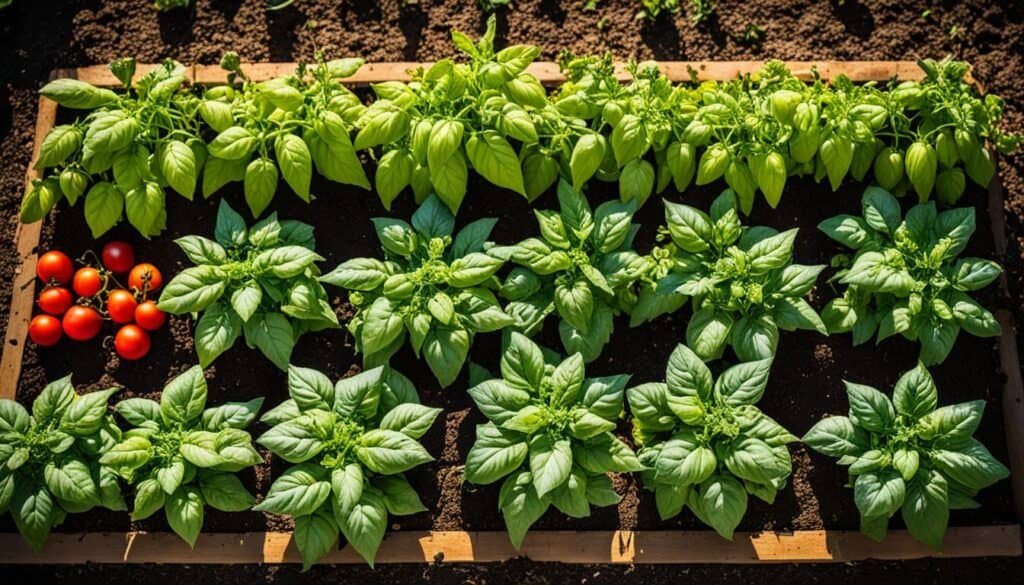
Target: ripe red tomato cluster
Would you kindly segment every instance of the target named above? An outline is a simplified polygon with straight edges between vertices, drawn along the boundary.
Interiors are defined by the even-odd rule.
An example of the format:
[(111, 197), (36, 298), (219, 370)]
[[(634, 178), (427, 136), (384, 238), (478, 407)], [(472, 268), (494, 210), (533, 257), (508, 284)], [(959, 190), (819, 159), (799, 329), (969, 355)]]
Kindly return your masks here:
[[(53, 346), (65, 335), (75, 341), (87, 341), (99, 334), (105, 318), (121, 326), (115, 335), (114, 346), (119, 356), (127, 360), (137, 360), (147, 355), (151, 346), (149, 333), (163, 326), (167, 317), (147, 296), (158, 291), (162, 286), (162, 276), (158, 268), (149, 263), (135, 263), (134, 248), (126, 242), (114, 241), (106, 244), (102, 251), (98, 266), (86, 265), (76, 271), (72, 260), (61, 251), (48, 251), (38, 259), (37, 275), (46, 285), (37, 300), (37, 305), (43, 313), (35, 316), (29, 326), (29, 336), (39, 346)], [(123, 287), (116, 278), (127, 274), (128, 288)], [(88, 252), (84, 257), (96, 258), (92, 252)], [(74, 292), (67, 290), (68, 283)]]

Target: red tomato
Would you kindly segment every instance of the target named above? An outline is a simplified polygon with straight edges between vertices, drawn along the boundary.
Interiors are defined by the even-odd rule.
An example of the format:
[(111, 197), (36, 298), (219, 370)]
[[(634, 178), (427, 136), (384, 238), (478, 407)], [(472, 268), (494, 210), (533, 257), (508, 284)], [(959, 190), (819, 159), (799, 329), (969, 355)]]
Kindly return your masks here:
[(50, 315), (37, 315), (30, 323), (28, 333), (33, 342), (40, 346), (52, 346), (58, 343), (62, 336), (61, 323), (58, 319)]
[(153, 265), (149, 263), (141, 263), (132, 268), (128, 278), (129, 287), (142, 293), (155, 292), (161, 288), (162, 284), (162, 276), (159, 270)]
[(108, 294), (106, 303), (107, 305), (107, 311), (112, 321), (116, 323), (129, 323), (133, 320), (137, 302), (131, 292), (123, 289), (115, 289)]
[(102, 254), (102, 262), (104, 267), (109, 271), (120, 274), (128, 272), (135, 263), (135, 256), (133, 247), (129, 243), (121, 241), (113, 241), (108, 243), (103, 247)]
[(74, 271), (71, 259), (65, 253), (58, 251), (49, 251), (41, 256), (38, 260), (37, 265), (37, 276), (45, 283), (50, 284), (54, 282), (62, 284), (67, 284), (71, 279)]
[(63, 318), (62, 324), (64, 332), (69, 337), (77, 341), (87, 341), (95, 337), (100, 331), (103, 321), (101, 316), (95, 309), (79, 305), (70, 308), (65, 314)]
[(136, 360), (141, 358), (148, 354), (151, 346), (149, 334), (137, 325), (129, 324), (120, 328), (115, 337), (115, 349), (118, 355), (124, 359), (129, 360)]
[(149, 300), (139, 303), (134, 312), (134, 319), (136, 323), (145, 330), (154, 331), (158, 329), (164, 325), (166, 318), (165, 313), (158, 308), (156, 302)]
[(53, 315), (63, 315), (73, 303), (73, 299), (71, 293), (67, 288), (56, 286), (44, 289), (40, 294), (37, 301), (39, 308), (46, 313)]
[(103, 288), (104, 278), (101, 272), (95, 268), (89, 267), (79, 269), (75, 274), (73, 281), (73, 288), (80, 297), (92, 297), (99, 293)]

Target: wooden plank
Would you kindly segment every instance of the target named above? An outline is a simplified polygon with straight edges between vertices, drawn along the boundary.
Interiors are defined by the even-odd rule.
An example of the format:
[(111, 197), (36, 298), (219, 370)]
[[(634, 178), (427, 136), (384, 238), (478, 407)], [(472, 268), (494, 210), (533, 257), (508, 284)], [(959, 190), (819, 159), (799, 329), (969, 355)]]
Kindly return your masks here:
[[(377, 554), (376, 563), (468, 562), (479, 563), (500, 562), (519, 557), (541, 562), (624, 564), (678, 564), (701, 563), (740, 564), (771, 562), (847, 562), (871, 559), (895, 559), (1018, 556), (1022, 554), (1020, 525), (951, 527), (946, 534), (944, 551), (938, 554), (912, 538), (906, 531), (891, 531), (886, 540), (879, 544), (853, 531), (800, 531), (789, 533), (737, 533), (733, 541), (724, 540), (711, 531), (540, 531), (529, 533), (520, 551), (513, 549), (505, 532), (470, 532), (454, 531), (389, 533)], [(120, 533), (53, 534), (40, 554), (31, 552), (17, 533), (0, 534), (0, 564), (72, 564), (95, 563), (229, 564), (252, 563), (275, 564), (300, 562), (290, 533), (202, 533), (193, 551), (173, 533)], [(321, 563), (358, 564), (365, 562), (349, 547), (329, 553)]]
[[(11, 299), (6, 333), (0, 365), (0, 398), (15, 399), (29, 323), (31, 319), (34, 306), (37, 252), (41, 231), (42, 222), (27, 224), (19, 222), (15, 234), (15, 242), (20, 265), (13, 276)], [(55, 124), (58, 107), (58, 103), (40, 96), (32, 156), (26, 174), (26, 187), (41, 177), (40, 173), (34, 168), (40, 152), (42, 141)]]
[[(786, 64), (797, 77), (807, 80), (812, 78), (812, 71), (817, 70), (822, 79), (829, 80), (842, 73), (857, 82), (882, 81), (897, 77), (903, 80), (918, 80), (923, 78), (923, 73), (914, 61), (793, 61)], [(659, 68), (673, 81), (688, 81), (695, 76), (699, 81), (709, 80), (724, 81), (734, 79), (740, 75), (756, 73), (764, 66), (764, 61), (711, 62), (705, 61), (688, 62), (658, 62)], [(387, 81), (407, 81), (411, 78), (409, 72), (419, 67), (429, 67), (429, 62), (384, 62), (366, 64), (354, 75), (344, 80), (347, 85), (362, 86)], [(246, 63), (241, 66), (247, 76), (256, 81), (260, 81), (294, 73), (296, 63)], [(555, 62), (533, 62), (527, 70), (545, 84), (552, 85), (566, 80)], [(227, 72), (216, 65), (196, 65), (194, 82), (201, 84), (220, 84), (226, 81)], [(630, 78), (625, 63), (617, 63), (616, 76), (624, 82)]]

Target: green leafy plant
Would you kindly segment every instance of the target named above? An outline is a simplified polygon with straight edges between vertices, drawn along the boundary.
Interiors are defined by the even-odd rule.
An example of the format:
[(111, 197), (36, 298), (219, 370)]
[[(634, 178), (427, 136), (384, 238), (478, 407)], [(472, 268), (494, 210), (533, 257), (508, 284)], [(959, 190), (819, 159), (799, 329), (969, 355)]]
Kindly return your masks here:
[(504, 264), (503, 260), (484, 252), (484, 245), (497, 220), (491, 218), (479, 219), (467, 225), (453, 238), (455, 218), (436, 196), (429, 196), (412, 216), (411, 225), (399, 219), (373, 218), (385, 259), (355, 258), (341, 264), (319, 280), (350, 290), (349, 300), (358, 310), (347, 326), (355, 337), (357, 350), (364, 354), (364, 366), (371, 367), (383, 364), (404, 345), (407, 333), (415, 355), (423, 357), (442, 386), (449, 386), (462, 370), (475, 334), (500, 330), (515, 323), (503, 310), (493, 292), (499, 284), (495, 274)]
[(136, 66), (133, 58), (111, 62), (111, 70), (124, 86), (126, 92), (121, 94), (72, 79), (57, 79), (43, 87), (40, 93), (67, 108), (92, 111), (84, 118), (54, 127), (43, 141), (36, 168), (47, 173), (42, 179), (34, 180), (22, 203), (21, 220), (27, 224), (44, 218), (62, 196), (71, 206), (84, 196), (84, 214), (94, 237), (98, 237), (120, 222), (123, 215), (146, 238), (163, 232), (166, 221), (164, 186), (169, 187), (190, 200), (207, 153), (197, 115), (198, 101), (183, 90), (185, 70), (181, 64), (168, 60), (133, 83)]
[(892, 398), (870, 386), (845, 382), (850, 408), (848, 417), (832, 416), (819, 421), (802, 440), (812, 448), (826, 455), (838, 458), (838, 464), (847, 466), (861, 520), (861, 532), (876, 541), (884, 540), (889, 519), (899, 511), (912, 536), (936, 550), (941, 550), (951, 510), (976, 508), (980, 505), (973, 499), (978, 491), (1008, 477), (1009, 472), (973, 435), (981, 420), (985, 403), (981, 400), (939, 407), (937, 389), (931, 376), (922, 363), (906, 373), (896, 383)]
[(822, 222), (818, 227), (829, 237), (856, 251), (852, 259), (844, 255), (837, 256), (832, 262), (843, 267), (832, 279), (848, 285), (842, 296), (831, 300), (821, 314), (830, 333), (852, 332), (855, 346), (877, 335), (877, 342), (898, 334), (921, 344), (920, 359), (927, 365), (942, 363), (950, 353), (961, 329), (975, 336), (990, 337), (1000, 335), (1001, 328), (995, 316), (967, 294), (991, 284), (1003, 270), (995, 261), (971, 257), (959, 258), (975, 230), (975, 208), (959, 208), (938, 212), (934, 202), (916, 205), (903, 216), (897, 199), (880, 187), (869, 187), (862, 196), (862, 217), (839, 215)]
[(366, 109), (358, 97), (338, 81), (355, 73), (364, 64), (362, 59), (321, 60), (314, 66), (301, 65), (294, 74), (261, 82), (248, 81), (236, 55), (228, 52), (220, 65), (231, 73), (230, 81), (242, 80), (241, 86), (229, 85), (212, 87), (205, 90), (198, 112), (207, 125), (218, 133), (209, 144), (210, 157), (203, 175), (202, 190), (206, 198), (232, 181), (242, 181), (246, 201), (254, 217), (259, 217), (274, 198), (281, 176), (294, 193), (306, 202), (311, 200), (311, 180), (314, 168), (328, 180), (370, 189), (370, 185), (349, 136), (354, 123)]
[(552, 505), (571, 517), (588, 517), (591, 505), (602, 507), (616, 504), (620, 498), (613, 490), (608, 473), (639, 471), (642, 467), (633, 450), (612, 433), (623, 408), (623, 391), (629, 378), (625, 375), (586, 379), (583, 356), (577, 352), (559, 363), (557, 358), (547, 362), (542, 348), (520, 333), (513, 333), (501, 359), (501, 378), (487, 380), (469, 389), (469, 394), (489, 422), (477, 427), (476, 440), (466, 457), (465, 480), (476, 484), (491, 484), (505, 477), (500, 490), (499, 503), (512, 544), (518, 549), (529, 528)]
[(247, 229), (245, 222), (224, 200), (220, 202), (215, 231), (215, 241), (201, 236), (186, 236), (175, 241), (195, 266), (187, 268), (173, 278), (164, 289), (157, 304), (160, 309), (171, 314), (202, 313), (196, 324), (195, 346), (201, 365), (205, 367), (234, 345), (239, 336), (244, 334), (247, 346), (258, 349), (282, 370), (287, 369), (296, 340), (305, 332), (339, 327), (337, 317), (328, 302), (315, 262), (324, 260), (316, 252), (312, 226), (293, 220), (278, 220), (275, 212)]
[(798, 229), (780, 233), (767, 226), (743, 227), (740, 222), (735, 194), (728, 189), (711, 204), (710, 215), (696, 208), (665, 201), (667, 226), (660, 236), (668, 235), (670, 242), (663, 250), (654, 253), (652, 284), (641, 289), (631, 324), (636, 325), (680, 306), (686, 297), (692, 297), (694, 313), (687, 326), (686, 343), (702, 360), (721, 358), (726, 346), (731, 346), (741, 360), (750, 361), (774, 357), (781, 330), (807, 329), (826, 334), (826, 328), (818, 314), (804, 298), (811, 290), (824, 267), (792, 264), (793, 246)]
[(46, 385), (33, 403), (31, 413), (14, 400), (0, 399), (0, 513), (9, 512), (24, 540), (36, 551), (41, 549), (52, 528), (62, 523), (67, 514), (84, 512), (98, 506), (117, 511), (126, 509), (115, 475), (99, 465), (100, 456), (121, 439), (121, 433), (107, 410), (108, 400), (118, 389), (114, 388), (79, 395), (74, 391), (70, 375)]
[(637, 203), (605, 202), (592, 211), (587, 199), (563, 180), (558, 185), (559, 211), (535, 211), (541, 234), (541, 238), (530, 238), (511, 246), (496, 246), (487, 250), (490, 254), (519, 264), (506, 279), (499, 293), (510, 301), (505, 310), (515, 318), (518, 330), (532, 336), (540, 330), (546, 317), (554, 311), (560, 317), (559, 332), (564, 348), (571, 353), (580, 352), (587, 363), (596, 359), (609, 340), (613, 329), (613, 315), (628, 308), (631, 298), (627, 291), (647, 267), (646, 261), (632, 249), (632, 240), (640, 226), (631, 223)]
[(290, 399), (263, 415), (262, 422), (274, 426), (257, 440), (291, 465), (276, 481), (256, 510), (293, 516), (295, 523), (295, 540), (305, 568), (334, 548), (339, 529), (350, 545), (371, 565), (388, 525), (388, 514), (407, 515), (427, 510), (403, 473), (433, 459), (419, 441), (442, 410), (421, 405), (413, 384), (399, 373), (382, 366), (333, 383), (319, 371), (292, 366), (288, 376)]
[(678, 345), (669, 358), (665, 382), (643, 384), (627, 390), (627, 398), (633, 418), (633, 435), (640, 448), (637, 455), (646, 468), (641, 474), (645, 486), (655, 492), (657, 507), (662, 520), (675, 516), (688, 506), (698, 518), (725, 538), (731, 539), (747, 508), (748, 493), (772, 504), (779, 490), (784, 488), (792, 469), (790, 455), (786, 445), (798, 439), (755, 406), (763, 396), (771, 366), (771, 359), (746, 362), (727, 369), (713, 382), (711, 372), (698, 355), (684, 345)]
[(496, 24), (493, 14), (488, 20), (485, 35), (475, 44), (463, 33), (452, 31), (453, 43), (470, 61), (462, 65), (443, 58), (428, 68), (414, 71), (411, 83), (384, 82), (373, 86), (377, 99), (360, 117), (355, 143), (356, 149), (372, 149), (378, 163), (375, 188), (386, 207), (409, 185), (419, 202), (433, 192), (455, 213), (465, 197), (469, 167), (492, 184), (516, 192), (532, 200), (554, 183), (559, 169), (549, 153), (558, 151), (575, 131), (572, 123), (549, 104), (545, 90), (536, 77), (524, 70), (540, 54), (536, 46), (513, 45), (496, 52), (494, 46)]
[(640, 0), (641, 8), (635, 18), (639, 19), (644, 18), (651, 20), (657, 20), (660, 15), (664, 13), (673, 14), (678, 13), (680, 6), (679, 0)]
[(207, 386), (201, 366), (194, 366), (170, 381), (163, 390), (159, 402), (143, 398), (131, 398), (117, 403), (116, 410), (133, 428), (125, 431), (122, 439), (101, 457), (100, 463), (135, 487), (132, 520), (138, 521), (149, 517), (163, 509), (168, 523), (176, 534), (193, 547), (202, 528), (206, 505), (225, 512), (248, 510), (255, 500), (235, 474), (244, 469), (261, 463), (263, 459), (253, 447), (251, 435), (245, 429), (256, 416), (262, 404), (262, 397), (243, 403), (228, 403), (207, 409)]

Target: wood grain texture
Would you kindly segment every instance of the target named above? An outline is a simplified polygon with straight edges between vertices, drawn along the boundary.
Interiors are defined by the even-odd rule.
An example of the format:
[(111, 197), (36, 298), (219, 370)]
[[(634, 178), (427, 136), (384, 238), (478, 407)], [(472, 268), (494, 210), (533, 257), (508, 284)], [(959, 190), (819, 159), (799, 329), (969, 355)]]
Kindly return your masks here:
[[(23, 224), (19, 222), (15, 234), (15, 243), (20, 265), (13, 276), (12, 291), (7, 329), (0, 366), (0, 398), (15, 399), (29, 323), (31, 319), (34, 306), (37, 253), (42, 223)], [(41, 178), (39, 172), (34, 168), (39, 156), (42, 142), (55, 123), (58, 107), (58, 103), (40, 96), (32, 156), (26, 174), (26, 188), (35, 180)]]
[[(792, 61), (785, 64), (799, 79), (812, 80), (814, 70), (823, 80), (830, 80), (843, 73), (855, 82), (885, 81), (894, 77), (904, 80), (920, 80), (924, 74), (914, 61)], [(763, 67), (765, 61), (712, 62), (694, 61), (690, 62), (659, 62), (658, 66), (672, 81), (705, 80), (726, 81), (742, 75), (755, 73)], [(356, 74), (344, 80), (347, 85), (362, 86), (385, 81), (409, 81), (411, 71), (419, 67), (427, 67), (431, 63), (411, 62), (366, 63)], [(295, 72), (297, 64), (293, 63), (244, 63), (241, 68), (253, 81), (261, 81)], [(113, 87), (120, 85), (107, 66), (98, 65), (71, 70), (59, 70), (58, 76), (76, 75), (80, 79), (99, 86)], [(187, 68), (186, 78), (195, 83), (204, 84), (217, 84), (226, 82), (227, 72), (217, 65), (198, 65)], [(555, 62), (533, 62), (527, 71), (535, 75), (542, 83), (550, 85), (564, 81), (565, 77)], [(616, 76), (624, 82), (630, 78), (626, 63), (617, 63)], [(137, 68), (136, 78), (152, 69), (154, 64), (140, 64)]]
[[(854, 531), (818, 531), (739, 533), (731, 542), (710, 531), (538, 531), (529, 533), (520, 551), (513, 549), (505, 532), (398, 532), (387, 535), (377, 555), (376, 563), (468, 562), (479, 563), (499, 562), (521, 557), (540, 562), (627, 564), (684, 564), (707, 563), (736, 564), (795, 562), (847, 562), (871, 559), (911, 559), (934, 556), (943, 558), (1017, 556), (1022, 554), (1020, 526), (955, 527), (948, 530), (943, 553), (936, 553), (915, 540), (905, 531), (891, 531), (886, 540), (879, 544)], [(17, 534), (0, 534), (0, 564), (166, 563), (181, 564), (300, 563), (290, 532), (201, 534), (194, 550), (172, 533), (122, 533), (53, 534), (41, 553), (32, 553)], [(321, 563), (360, 564), (364, 562), (350, 547), (330, 552)]]

